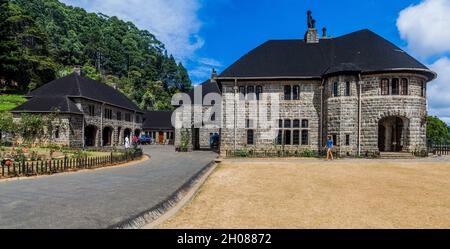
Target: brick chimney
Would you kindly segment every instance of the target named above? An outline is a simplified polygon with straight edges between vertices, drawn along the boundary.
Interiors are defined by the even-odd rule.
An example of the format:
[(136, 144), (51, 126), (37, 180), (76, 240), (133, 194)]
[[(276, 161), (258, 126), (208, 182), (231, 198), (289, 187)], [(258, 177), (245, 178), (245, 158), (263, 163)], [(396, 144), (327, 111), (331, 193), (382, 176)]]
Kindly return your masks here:
[(319, 41), (319, 36), (317, 30), (315, 26), (316, 21), (314, 20), (312, 16), (312, 13), (309, 9), (307, 12), (307, 21), (308, 29), (306, 33), (304, 38), (306, 43), (318, 43)]

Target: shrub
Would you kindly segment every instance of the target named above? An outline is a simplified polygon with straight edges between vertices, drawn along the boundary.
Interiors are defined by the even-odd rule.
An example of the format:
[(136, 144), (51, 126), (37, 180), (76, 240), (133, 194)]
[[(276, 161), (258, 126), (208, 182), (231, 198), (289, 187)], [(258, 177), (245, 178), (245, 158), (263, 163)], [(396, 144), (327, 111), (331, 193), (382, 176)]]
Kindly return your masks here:
[(237, 157), (248, 157), (250, 155), (249, 151), (242, 149), (238, 150), (236, 150), (234, 154)]
[(302, 152), (302, 156), (305, 157), (314, 157), (315, 155), (316, 154), (312, 151), (308, 149), (306, 149)]
[(81, 159), (87, 157), (87, 155), (88, 155), (86, 151), (79, 149), (80, 150), (76, 150), (73, 154), (72, 157), (75, 159)]

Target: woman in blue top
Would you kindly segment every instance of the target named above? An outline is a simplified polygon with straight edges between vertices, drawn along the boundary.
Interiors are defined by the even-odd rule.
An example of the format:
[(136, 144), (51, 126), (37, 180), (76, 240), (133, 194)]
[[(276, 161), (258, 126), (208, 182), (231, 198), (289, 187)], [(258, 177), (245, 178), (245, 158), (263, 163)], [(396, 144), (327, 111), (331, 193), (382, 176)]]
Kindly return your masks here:
[(331, 136), (328, 136), (327, 145), (327, 152), (326, 159), (328, 162), (329, 156), (331, 156), (331, 160), (334, 160), (332, 149), (333, 147), (333, 141)]

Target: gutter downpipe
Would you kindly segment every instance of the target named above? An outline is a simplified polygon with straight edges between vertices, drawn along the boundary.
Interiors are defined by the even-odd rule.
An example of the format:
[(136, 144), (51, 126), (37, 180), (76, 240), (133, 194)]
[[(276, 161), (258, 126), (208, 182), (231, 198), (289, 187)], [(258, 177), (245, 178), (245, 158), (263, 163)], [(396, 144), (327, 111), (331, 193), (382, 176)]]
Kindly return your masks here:
[(320, 137), (319, 142), (320, 140), (320, 145), (319, 150), (321, 150), (323, 146), (323, 111), (323, 98), (324, 84), (325, 80), (323, 77), (321, 86), (319, 87), (320, 93), (320, 121), (319, 125)]
[(237, 119), (236, 121), (237, 111), (236, 109), (237, 105), (236, 101), (237, 87), (237, 78), (235, 78), (234, 87), (233, 86), (234, 94), (234, 152), (235, 154), (237, 145), (236, 138), (236, 131)]
[(82, 120), (82, 147), (84, 150), (85, 146), (85, 116), (83, 113)]
[(104, 103), (105, 105), (104, 101), (101, 106), (101, 119), (100, 132), (99, 130), (100, 134), (100, 147), (104, 147), (103, 142), (103, 125), (104, 109)]
[(358, 156), (361, 156), (361, 127), (362, 113), (361, 108), (362, 110), (361, 104), (362, 86), (363, 82), (361, 80), (361, 75), (362, 74), (358, 73), (358, 96), (359, 94), (358, 99)]

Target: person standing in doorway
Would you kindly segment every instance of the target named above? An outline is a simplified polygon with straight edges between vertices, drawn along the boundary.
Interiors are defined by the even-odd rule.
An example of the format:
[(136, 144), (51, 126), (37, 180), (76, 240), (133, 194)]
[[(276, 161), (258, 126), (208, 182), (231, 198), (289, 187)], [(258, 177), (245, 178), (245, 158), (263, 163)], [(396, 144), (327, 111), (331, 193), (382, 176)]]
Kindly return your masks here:
[(327, 150), (326, 161), (330, 160), (329, 159), (330, 156), (332, 161), (333, 160), (334, 160), (332, 149), (333, 149), (334, 142), (331, 136), (328, 136), (327, 143)]
[(128, 149), (130, 146), (130, 142), (128, 137), (129, 136), (125, 137), (125, 149)]

